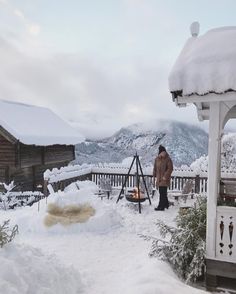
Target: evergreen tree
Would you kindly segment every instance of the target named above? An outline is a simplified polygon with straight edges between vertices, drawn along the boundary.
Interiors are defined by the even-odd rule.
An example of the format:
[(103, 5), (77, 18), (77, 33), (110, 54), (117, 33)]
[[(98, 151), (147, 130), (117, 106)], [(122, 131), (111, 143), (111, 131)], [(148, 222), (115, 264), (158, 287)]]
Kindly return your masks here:
[(198, 198), (194, 206), (195, 207), (180, 210), (176, 219), (177, 227), (171, 227), (165, 224), (161, 221), (158, 221), (157, 225), (160, 230), (161, 235), (165, 238), (169, 237), (169, 241), (163, 240), (153, 240), (151, 249), (150, 256), (155, 256), (167, 261), (168, 261), (175, 270), (182, 278), (188, 282), (194, 282), (199, 278), (203, 276), (205, 272), (205, 255), (206, 233), (206, 198)]

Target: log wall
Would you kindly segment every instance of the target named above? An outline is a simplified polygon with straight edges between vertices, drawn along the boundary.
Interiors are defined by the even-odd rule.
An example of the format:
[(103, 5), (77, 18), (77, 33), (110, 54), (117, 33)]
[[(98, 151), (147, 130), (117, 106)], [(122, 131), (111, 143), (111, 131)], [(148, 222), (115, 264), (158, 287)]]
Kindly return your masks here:
[(10, 173), (10, 181), (13, 180), (17, 186), (15, 189), (17, 191), (43, 191), (43, 185), (44, 181), (43, 174), (47, 169), (58, 168), (62, 166), (66, 165), (70, 162), (67, 161), (65, 162), (57, 163), (45, 165), (40, 165), (28, 167), (12, 170)]
[[(29, 191), (42, 190), (43, 186), (43, 174), (46, 169), (58, 168), (67, 164), (75, 158), (74, 150), (74, 146), (61, 145), (43, 146), (27, 145), (20, 143), (17, 141), (11, 141), (5, 138), (4, 135), (0, 134), (0, 182), (9, 183), (12, 179), (17, 185), (16, 189), (20, 191)], [(39, 187), (41, 185), (41, 190)]]
[(29, 145), (20, 144), (20, 166), (21, 168), (33, 166), (42, 164), (42, 156), (43, 148), (39, 146)]
[(74, 152), (74, 146), (70, 145), (71, 146), (59, 145), (53, 145), (51, 146), (47, 146), (45, 147), (45, 151), (44, 158), (45, 164), (48, 164), (56, 162), (69, 161), (67, 162), (74, 160), (75, 157)]
[(51, 164), (61, 162), (69, 162), (73, 160), (74, 160), (75, 156), (74, 151), (74, 146), (70, 145), (71, 146), (63, 145), (42, 146), (28, 145), (20, 144), (19, 153), (20, 167), (28, 167), (36, 165)]
[(0, 166), (8, 166), (12, 167), (15, 166), (16, 156), (15, 157), (16, 152), (15, 145), (10, 142), (7, 140), (1, 135), (0, 136)]
[(10, 179), (13, 180), (14, 180), (14, 182), (17, 186), (15, 190), (20, 191), (33, 191), (33, 181), (34, 183), (33, 176), (33, 168), (31, 167), (24, 167), (26, 168), (17, 169), (10, 174)]

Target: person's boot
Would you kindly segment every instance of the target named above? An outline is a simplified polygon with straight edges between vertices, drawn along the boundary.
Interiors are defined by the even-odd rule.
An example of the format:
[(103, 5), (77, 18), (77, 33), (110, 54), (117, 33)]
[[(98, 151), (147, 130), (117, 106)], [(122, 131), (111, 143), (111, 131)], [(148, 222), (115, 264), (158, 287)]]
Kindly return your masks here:
[(165, 208), (168, 209), (169, 207), (169, 201), (168, 204), (166, 204)]
[(165, 208), (162, 208), (158, 206), (159, 207), (154, 208), (155, 211), (164, 211)]

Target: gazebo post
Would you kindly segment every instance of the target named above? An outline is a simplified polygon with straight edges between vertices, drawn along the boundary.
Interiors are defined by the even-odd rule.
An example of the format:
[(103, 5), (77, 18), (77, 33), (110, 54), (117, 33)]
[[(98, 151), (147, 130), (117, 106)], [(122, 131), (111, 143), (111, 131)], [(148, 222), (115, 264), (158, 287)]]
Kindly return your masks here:
[(210, 102), (209, 129), (209, 150), (208, 154), (209, 158), (208, 177), (208, 186), (207, 209), (207, 233), (206, 252), (207, 258), (215, 258), (215, 250), (216, 228), (216, 212), (217, 200), (219, 191), (220, 171), (220, 159), (221, 155), (220, 153), (221, 145), (220, 147), (221, 135), (221, 127), (220, 106), (220, 102)]

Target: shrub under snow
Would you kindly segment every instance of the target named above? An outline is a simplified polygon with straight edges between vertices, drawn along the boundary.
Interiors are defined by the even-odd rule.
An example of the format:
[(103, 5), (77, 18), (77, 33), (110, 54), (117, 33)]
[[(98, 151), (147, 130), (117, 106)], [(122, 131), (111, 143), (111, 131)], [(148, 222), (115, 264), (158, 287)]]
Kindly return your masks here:
[(160, 221), (157, 224), (161, 234), (164, 238), (169, 236), (169, 241), (163, 240), (153, 240), (150, 256), (157, 256), (164, 260), (168, 261), (178, 274), (180, 276), (188, 282), (194, 282), (205, 274), (205, 254), (206, 232), (206, 198), (199, 198), (194, 206), (185, 210), (180, 210), (180, 211), (176, 219), (177, 228), (168, 226), (164, 222)]
[(12, 228), (9, 227), (9, 224), (10, 220), (8, 220), (3, 222), (3, 225), (0, 225), (0, 246), (1, 248), (6, 244), (12, 241), (18, 232), (18, 226), (16, 225)]

